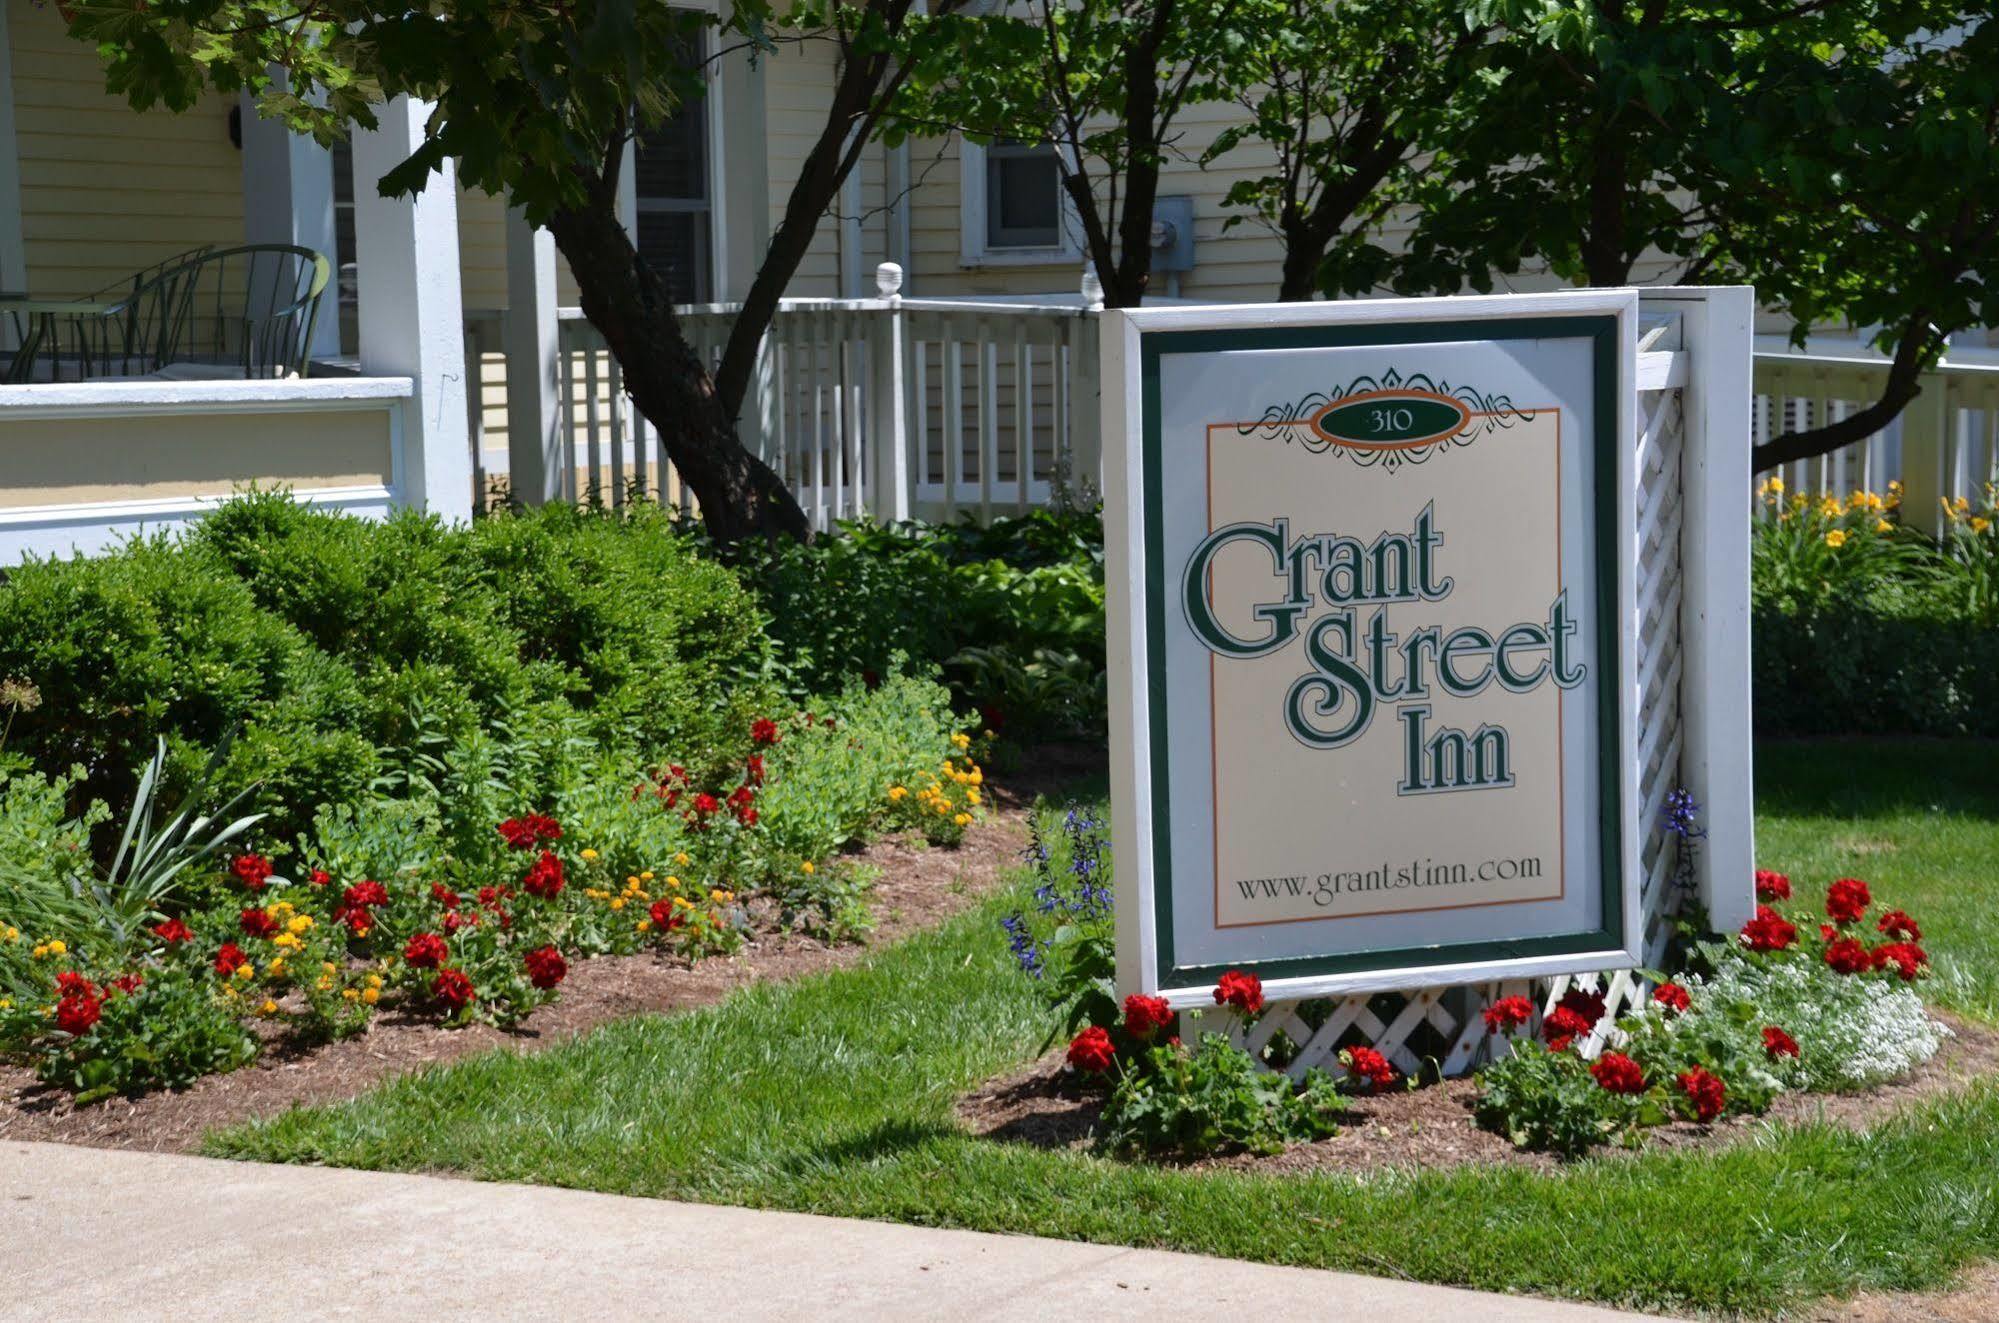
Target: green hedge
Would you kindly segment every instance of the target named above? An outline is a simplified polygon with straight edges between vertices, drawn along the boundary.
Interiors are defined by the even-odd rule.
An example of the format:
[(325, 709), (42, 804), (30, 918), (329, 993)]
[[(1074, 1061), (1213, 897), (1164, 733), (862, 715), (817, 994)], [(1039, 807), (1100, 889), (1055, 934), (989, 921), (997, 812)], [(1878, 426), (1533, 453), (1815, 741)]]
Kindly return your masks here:
[(439, 774), (444, 752), (497, 736), (511, 748), (563, 741), (643, 755), (668, 750), (690, 765), (718, 756), (776, 693), (770, 649), (756, 598), (663, 514), (647, 508), (619, 516), (559, 507), (452, 528), (412, 512), (379, 523), (305, 508), (270, 492), (242, 497), (221, 507), (183, 540), (142, 539), (101, 557), (28, 562), (0, 584), (0, 677), (26, 680), (40, 691), (40, 705), (16, 712), (4, 756), (50, 771), (82, 766), (76, 796), (122, 802), (157, 736), (170, 741), (175, 777), (184, 784), (233, 733), (222, 791), (252, 784), (279, 831), (304, 827), (317, 804), (353, 802), (373, 785)]

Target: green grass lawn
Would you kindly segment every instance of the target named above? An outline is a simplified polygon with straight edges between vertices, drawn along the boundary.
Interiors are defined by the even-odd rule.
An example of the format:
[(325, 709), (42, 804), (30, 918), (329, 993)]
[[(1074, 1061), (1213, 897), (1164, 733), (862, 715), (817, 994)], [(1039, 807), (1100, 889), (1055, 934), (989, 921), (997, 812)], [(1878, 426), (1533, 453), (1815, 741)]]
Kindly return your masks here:
[[(1965, 1261), (1999, 1254), (1999, 1087), (1985, 1085), (1929, 1105), (1863, 1136), (1826, 1128), (1761, 1128), (1753, 1141), (1717, 1151), (1590, 1161), (1553, 1175), (1506, 1169), (1355, 1177), (1198, 1174), (975, 1140), (955, 1128), (950, 1105), (960, 1091), (1034, 1053), (1048, 1029), (1034, 990), (1012, 972), (996, 922), (998, 902), (848, 969), (784, 986), (749, 988), (706, 1012), (628, 1020), (536, 1056), (496, 1053), (410, 1077), (343, 1106), (300, 1112), (212, 1137), (208, 1149), (223, 1156), (408, 1170), (445, 1169), (485, 1178), (1169, 1248), (1673, 1310), (1767, 1313), (1793, 1301), (1850, 1289), (1938, 1287)], [(1851, 871), (1926, 922), (1941, 999), (1965, 1014), (1999, 1019), (1999, 936), (1983, 894), (1999, 855), (1999, 799), (1990, 746), (1840, 744), (1765, 748), (1759, 752), (1761, 862), (1818, 882)]]

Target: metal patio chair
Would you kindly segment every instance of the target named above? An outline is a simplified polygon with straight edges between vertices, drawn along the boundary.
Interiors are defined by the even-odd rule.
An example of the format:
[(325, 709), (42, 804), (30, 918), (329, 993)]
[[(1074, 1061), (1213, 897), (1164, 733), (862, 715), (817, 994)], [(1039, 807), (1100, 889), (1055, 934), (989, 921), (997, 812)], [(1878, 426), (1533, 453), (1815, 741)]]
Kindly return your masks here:
[(163, 364), (232, 368), (244, 378), (269, 378), (306, 375), (321, 300), (330, 282), (331, 266), (325, 255), (303, 247), (288, 245), (249, 245), (209, 252), (180, 268), (190, 306), (184, 325), (168, 345)]

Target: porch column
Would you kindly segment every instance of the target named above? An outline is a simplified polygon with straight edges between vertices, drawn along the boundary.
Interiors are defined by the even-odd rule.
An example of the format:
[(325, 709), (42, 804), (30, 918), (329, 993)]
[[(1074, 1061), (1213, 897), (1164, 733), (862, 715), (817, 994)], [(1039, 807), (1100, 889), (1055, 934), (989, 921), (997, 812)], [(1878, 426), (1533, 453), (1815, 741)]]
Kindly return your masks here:
[(559, 345), (556, 256), (552, 234), (529, 223), (520, 208), (509, 208), (507, 215), (507, 309), (504, 320), (510, 490), (515, 499), (535, 506), (560, 497), (563, 468), (560, 423)]
[(379, 128), (355, 132), (353, 144), (360, 364), (363, 374), (410, 377), (414, 393), (404, 412), (396, 487), (400, 503), (424, 508), (454, 522), (471, 518), (472, 472), (467, 420), (466, 375), (454, 169), (449, 163), (415, 197), (385, 198), (378, 193), (378, 179), (424, 144), (424, 123), (432, 107), (403, 95), (378, 110)]
[(746, 296), (768, 249), (771, 230), (764, 71), (771, 57), (752, 61), (750, 52), (736, 52), (718, 60), (709, 93), (710, 156), (714, 164), (713, 230), (714, 296), (719, 302), (738, 302)]
[(259, 116), (254, 99), (246, 93), (240, 99), (245, 242), (253, 244), (284, 244), (304, 247), (324, 255), (334, 270), (318, 310), (310, 352), (315, 357), (332, 357), (341, 354), (336, 235), (334, 215), (334, 178), (332, 152), (305, 135), (292, 133), (279, 121)]

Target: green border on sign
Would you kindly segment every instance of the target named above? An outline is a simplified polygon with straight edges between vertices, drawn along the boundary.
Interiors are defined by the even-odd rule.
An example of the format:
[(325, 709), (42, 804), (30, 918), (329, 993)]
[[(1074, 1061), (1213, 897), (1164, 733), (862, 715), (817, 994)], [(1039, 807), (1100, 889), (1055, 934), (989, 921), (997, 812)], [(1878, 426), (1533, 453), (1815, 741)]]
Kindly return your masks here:
[[(1151, 744), (1150, 790), (1157, 987), (1172, 989), (1212, 984), (1230, 968), (1248, 968), (1265, 978), (1280, 979), (1592, 952), (1623, 947), (1623, 812), (1620, 777), (1621, 688), (1618, 590), (1626, 551), (1618, 535), (1619, 320), (1615, 313), (1424, 322), (1139, 333), (1143, 453), (1142, 514), (1144, 525), (1145, 659)], [(1454, 340), (1516, 340), (1520, 339), (1587, 339), (1593, 341), (1595, 546), (1598, 666), (1599, 806), (1601, 922), (1599, 928), (1544, 936), (1209, 965), (1176, 966), (1172, 909), (1168, 726), (1165, 708), (1167, 600), (1161, 522), (1163, 471), (1159, 379), (1162, 355), (1254, 349), (1330, 348), (1428, 344)]]

